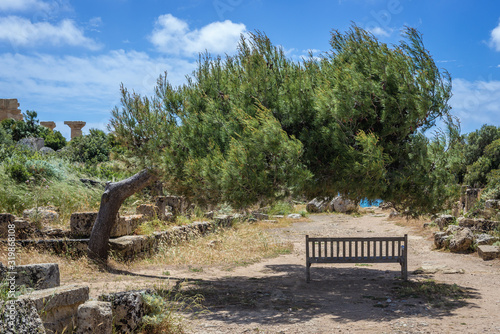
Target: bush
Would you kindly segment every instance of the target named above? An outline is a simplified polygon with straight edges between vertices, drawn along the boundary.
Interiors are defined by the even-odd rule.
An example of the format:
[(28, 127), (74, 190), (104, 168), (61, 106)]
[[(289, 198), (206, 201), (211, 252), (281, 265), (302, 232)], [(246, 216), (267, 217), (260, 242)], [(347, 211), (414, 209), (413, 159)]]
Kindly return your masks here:
[(97, 163), (107, 161), (109, 160), (109, 156), (111, 149), (111, 145), (107, 135), (102, 130), (94, 129), (90, 129), (90, 134), (74, 138), (69, 145), (68, 156), (70, 160), (74, 162), (91, 163)]

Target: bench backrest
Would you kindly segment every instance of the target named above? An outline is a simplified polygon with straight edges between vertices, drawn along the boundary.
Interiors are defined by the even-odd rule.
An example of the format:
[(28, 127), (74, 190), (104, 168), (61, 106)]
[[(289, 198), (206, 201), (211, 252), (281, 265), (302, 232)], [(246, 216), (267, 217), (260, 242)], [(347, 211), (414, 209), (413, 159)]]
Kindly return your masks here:
[(406, 259), (407, 251), (407, 234), (402, 237), (379, 237), (357, 238), (311, 238), (306, 235), (306, 256), (308, 263), (348, 263), (371, 262), (401, 262), (402, 258)]

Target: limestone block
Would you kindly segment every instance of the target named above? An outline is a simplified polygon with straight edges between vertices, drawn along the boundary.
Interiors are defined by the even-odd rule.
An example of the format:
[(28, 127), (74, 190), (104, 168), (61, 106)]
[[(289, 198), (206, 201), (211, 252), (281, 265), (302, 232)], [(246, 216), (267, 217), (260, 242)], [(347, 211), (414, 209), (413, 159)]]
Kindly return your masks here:
[(55, 152), (52, 148), (48, 147), (45, 147), (45, 146), (41, 148), (39, 152), (43, 155), (50, 154)]
[(327, 211), (328, 205), (329, 207), (329, 202), (327, 198), (315, 198), (309, 202), (306, 206), (306, 208), (307, 212), (312, 213), (319, 213)]
[(11, 334), (18, 333), (41, 334), (45, 334), (46, 332), (41, 319), (33, 301), (31, 300), (14, 300), (8, 301), (0, 300), (0, 333)]
[(448, 247), (451, 252), (462, 252), (467, 251), (472, 244), (474, 239), (474, 236), (471, 230), (467, 228), (463, 228), (451, 237)]
[(142, 214), (145, 218), (154, 219), (158, 217), (159, 208), (155, 205), (151, 204), (142, 204), (136, 207), (136, 213), (138, 214)]
[(111, 302), (112, 305), (113, 321), (114, 328), (117, 333), (134, 333), (136, 329), (140, 326), (141, 320), (145, 313), (145, 307), (143, 298), (143, 294), (150, 294), (154, 292), (150, 290), (142, 290), (138, 291), (131, 291), (123, 292), (101, 295), (98, 299), (102, 301)]
[(38, 138), (31, 137), (27, 138), (24, 138), (20, 139), (17, 145), (20, 146), (24, 146), (31, 150), (35, 151), (39, 151), (40, 149), (44, 147), (44, 139), (42, 138)]
[(77, 324), (78, 328), (76, 332), (78, 334), (112, 334), (112, 302), (96, 301), (88, 301), (78, 307), (77, 314)]
[(478, 245), (491, 245), (497, 241), (499, 240), (499, 239), (489, 234), (484, 233), (475, 236), (475, 244)]
[(300, 214), (294, 214), (296, 213), (287, 215), (287, 218), (292, 219), (301, 219), (302, 217), (302, 215)]
[(439, 217), (434, 221), (438, 226), (441, 231), (442, 231), (449, 226), (447, 225), (453, 224), (455, 221), (455, 217), (451, 215), (442, 215)]
[(482, 218), (470, 218), (460, 217), (458, 220), (459, 226), (469, 228), (474, 231), (492, 231), (496, 229), (500, 226), (500, 222), (496, 221), (487, 220)]
[(174, 215), (178, 215), (184, 213), (185, 213), (189, 206), (189, 204), (187, 200), (183, 197), (179, 196), (165, 196), (166, 205), (170, 207), (172, 212)]
[(27, 209), (23, 211), (23, 217), (24, 219), (28, 219), (32, 221), (36, 221), (49, 222), (47, 223), (53, 222), (59, 219), (59, 215), (55, 210), (55, 208), (51, 207), (36, 207), (38, 208)]
[(89, 289), (87, 286), (67, 285), (48, 289), (39, 290), (20, 296), (18, 300), (32, 300), (43, 322), (45, 328), (48, 333), (56, 332), (61, 333), (63, 332), (68, 333), (72, 331), (76, 324), (76, 318), (78, 306), (88, 300), (89, 294)]
[(119, 258), (126, 259), (133, 259), (138, 255), (142, 253), (148, 253), (154, 249), (154, 237), (135, 235), (131, 236), (124, 236), (110, 240), (109, 243), (111, 249)]
[(0, 99), (0, 121), (7, 119), (23, 120), (23, 116), (20, 109), (19, 108), (19, 104), (18, 99)]
[(446, 242), (448, 237), (449, 236), (445, 233), (447, 232), (436, 232), (434, 235), (434, 244), (437, 249), (440, 249), (447, 246)]
[(496, 246), (486, 245), (482, 245), (478, 246), (478, 255), (484, 260), (491, 260), (496, 258), (500, 256), (500, 247)]
[(341, 213), (345, 213), (353, 211), (357, 209), (359, 205), (355, 202), (351, 200), (347, 199), (345, 199), (341, 196), (336, 196), (330, 203), (330, 207), (331, 207), (330, 211), (340, 212)]
[(156, 206), (158, 209), (157, 213), (158, 217), (158, 219), (163, 220), (165, 220), (165, 216), (166, 212), (167, 201), (165, 196), (158, 196), (156, 199)]
[(233, 217), (229, 215), (219, 215), (221, 216), (214, 217), (214, 222), (215, 222), (217, 226), (226, 227), (231, 227), (234, 220), (234, 217)]
[(71, 213), (70, 222), (71, 234), (74, 236), (85, 237), (89, 237), (98, 214), (97, 212), (79, 212), (75, 213)]
[(477, 200), (479, 196), (480, 189), (476, 188), (468, 188), (465, 192), (465, 198), (464, 213), (467, 213), (473, 206)]
[(15, 272), (17, 272), (16, 279), (16, 285), (24, 285), (28, 287), (33, 288), (37, 290), (41, 289), (45, 289), (57, 287), (60, 285), (60, 275), (59, 268), (57, 263), (44, 263), (40, 264), (34, 264), (15, 266)]

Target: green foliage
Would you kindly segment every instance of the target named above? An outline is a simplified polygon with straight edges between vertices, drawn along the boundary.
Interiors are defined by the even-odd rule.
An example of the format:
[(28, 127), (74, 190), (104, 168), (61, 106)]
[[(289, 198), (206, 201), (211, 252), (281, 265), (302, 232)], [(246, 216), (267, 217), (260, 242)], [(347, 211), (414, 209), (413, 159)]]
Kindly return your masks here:
[(441, 186), (440, 178), (450, 179), (450, 168), (441, 171), (434, 167), (447, 156), (436, 151), (445, 147), (437, 144), (431, 149), (423, 132), (433, 126), (437, 119), (448, 117), (451, 86), (449, 75), (439, 71), (416, 30), (407, 27), (402, 43), (390, 48), (356, 25), (344, 34), (332, 31), (331, 51), (319, 59), (311, 57), (301, 62), (293, 62), (261, 32), (251, 33), (249, 39), (241, 38), (237, 55), (223, 59), (201, 55), (199, 65), (186, 85), (174, 89), (164, 76), (160, 76), (155, 96), (151, 99), (132, 94), (122, 87), (122, 109), (114, 108), (110, 126), (120, 144), (127, 148), (130, 155), (141, 156), (143, 165), (160, 167), (172, 192), (185, 195), (201, 205), (225, 201), (236, 207), (268, 202), (302, 191), (309, 196), (336, 196), (338, 191), (351, 198), (382, 199), (398, 203), (415, 211), (436, 210), (445, 203), (453, 191), (435, 189)]
[(78, 162), (89, 163), (93, 164), (109, 160), (109, 155), (112, 147), (108, 135), (101, 130), (95, 129), (90, 129), (88, 135), (73, 138), (70, 142), (67, 153), (68, 157), (71, 161)]
[(50, 129), (44, 127), (40, 127), (40, 135), (44, 140), (44, 145), (47, 147), (51, 148), (56, 151), (63, 148), (67, 145), (67, 142), (64, 136), (58, 131), (54, 131)]
[(278, 201), (273, 203), (267, 213), (270, 215), (286, 215), (292, 213), (294, 208), (292, 203), (285, 201)]

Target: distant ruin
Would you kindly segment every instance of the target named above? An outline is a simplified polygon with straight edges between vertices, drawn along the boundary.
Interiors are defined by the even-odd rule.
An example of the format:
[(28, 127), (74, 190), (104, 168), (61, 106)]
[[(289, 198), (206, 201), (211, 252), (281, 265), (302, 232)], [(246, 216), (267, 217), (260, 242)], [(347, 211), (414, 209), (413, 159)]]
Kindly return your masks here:
[(7, 119), (23, 120), (23, 116), (20, 109), (19, 108), (19, 104), (17, 99), (0, 99), (0, 121)]
[[(13, 119), (18, 121), (23, 120), (23, 116), (19, 108), (20, 104), (19, 105), (18, 99), (0, 99), (0, 121), (7, 119)], [(68, 125), (71, 129), (71, 139), (77, 137), (82, 136), (82, 129), (86, 124), (86, 122), (80, 121), (65, 121), (64, 124)], [(56, 123), (52, 121), (41, 121), (40, 124), (41, 125), (52, 130), (56, 127)]]

